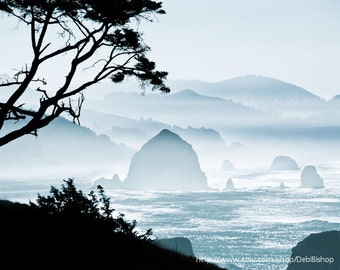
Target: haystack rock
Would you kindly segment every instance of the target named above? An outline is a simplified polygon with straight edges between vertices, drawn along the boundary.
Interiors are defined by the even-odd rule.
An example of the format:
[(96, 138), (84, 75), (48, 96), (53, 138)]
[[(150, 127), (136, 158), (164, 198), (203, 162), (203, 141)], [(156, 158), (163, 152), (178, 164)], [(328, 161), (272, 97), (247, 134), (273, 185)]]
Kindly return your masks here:
[(308, 237), (299, 242), (296, 246), (292, 248), (291, 261), (288, 266), (287, 270), (340, 270), (340, 231), (335, 230), (333, 231), (328, 231), (317, 233), (310, 234)]
[(96, 187), (99, 185), (101, 186), (105, 189), (103, 190), (108, 189), (122, 188), (122, 183), (117, 174), (113, 174), (115, 175), (110, 179), (102, 178), (97, 179), (93, 184), (92, 189), (98, 188)]
[(235, 188), (233, 182), (231, 178), (230, 177), (226, 183), (225, 189), (228, 190), (235, 190)]
[(161, 248), (173, 251), (189, 257), (195, 257), (193, 250), (192, 245), (190, 240), (184, 237), (175, 237), (171, 238), (167, 238), (155, 240), (155, 244)]
[(315, 166), (310, 166), (311, 165), (304, 167), (304, 168), (301, 174), (301, 187), (304, 188), (311, 188), (313, 189), (324, 188), (323, 180), (317, 172)]
[(277, 156), (273, 161), (271, 166), (271, 170), (299, 170), (299, 168), (295, 160), (288, 156)]
[(201, 170), (197, 154), (189, 143), (185, 141), (177, 134), (165, 129), (152, 138), (137, 152), (133, 155), (127, 176), (123, 183), (124, 187), (134, 189), (173, 190), (197, 190), (208, 189), (206, 174)]
[(235, 171), (235, 167), (233, 163), (232, 164), (229, 160), (225, 160), (222, 165), (222, 170), (227, 171)]

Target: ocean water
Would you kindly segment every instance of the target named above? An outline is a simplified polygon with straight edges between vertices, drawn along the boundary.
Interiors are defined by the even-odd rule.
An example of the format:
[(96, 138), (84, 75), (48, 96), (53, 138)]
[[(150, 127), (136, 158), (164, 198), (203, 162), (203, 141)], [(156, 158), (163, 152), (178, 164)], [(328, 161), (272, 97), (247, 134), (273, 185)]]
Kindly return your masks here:
[[(149, 228), (153, 228), (153, 237), (157, 238), (183, 236), (191, 240), (195, 255), (200, 259), (212, 262), (229, 269), (286, 269), (291, 255), (291, 248), (310, 234), (330, 230), (340, 230), (340, 168), (333, 166), (318, 167), (318, 172), (324, 180), (325, 189), (300, 189), (300, 171), (268, 172), (249, 174), (237, 174), (231, 175), (225, 172), (213, 171), (209, 173), (209, 184), (214, 188), (210, 191), (184, 192), (127, 191), (121, 190), (109, 190), (113, 207), (125, 213), (127, 218), (137, 220), (137, 228), (142, 231)], [(235, 191), (224, 190), (225, 181), (230, 177), (234, 180)], [(287, 188), (283, 189), (279, 187), (282, 180)]]
[[(144, 232), (151, 227), (153, 231), (153, 238), (163, 238), (179, 236), (184, 236), (191, 240), (196, 257), (231, 269), (286, 269), (291, 255), (291, 248), (310, 234), (330, 230), (340, 230), (340, 167), (333, 165), (318, 166), (318, 172), (324, 180), (325, 188), (321, 189), (303, 189), (299, 187), (301, 171), (265, 172), (250, 173), (246, 172), (238, 172), (231, 174), (218, 170), (207, 173), (209, 184), (212, 190), (190, 192), (176, 191), (172, 192), (152, 191), (106, 190), (105, 193), (111, 197), (111, 207), (124, 214), (127, 219), (137, 221), (137, 231)], [(23, 202), (35, 199), (37, 193), (43, 194), (48, 192), (46, 185), (23, 184), (15, 189), (8, 183), (2, 182), (0, 192), (0, 198)], [(224, 190), (225, 183), (230, 176), (236, 189), (232, 191)], [(90, 185), (83, 184), (82, 189), (85, 193)], [(279, 187), (282, 180), (287, 188), (283, 189)], [(57, 188), (62, 184), (54, 183)]]

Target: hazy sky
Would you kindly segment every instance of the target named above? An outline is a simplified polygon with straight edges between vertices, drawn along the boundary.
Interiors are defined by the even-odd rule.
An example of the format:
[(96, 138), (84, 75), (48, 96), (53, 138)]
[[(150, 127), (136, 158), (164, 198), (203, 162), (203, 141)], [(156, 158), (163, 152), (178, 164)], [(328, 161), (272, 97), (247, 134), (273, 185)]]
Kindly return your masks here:
[(158, 62), (158, 68), (168, 70), (170, 79), (197, 79), (205, 81), (219, 81), (242, 75), (253, 74), (272, 77), (296, 84), (327, 99), (336, 94), (340, 94), (340, 1), (336, 0), (214, 0), (208, 1), (194, 0), (162, 0), (167, 14), (159, 17), (159, 21), (143, 26), (146, 41), (152, 48), (151, 56)]
[[(164, 8), (168, 14), (159, 16), (157, 21), (150, 23), (142, 23), (141, 29), (144, 33), (146, 43), (151, 46), (152, 51), (149, 56), (158, 63), (158, 68), (169, 72), (169, 79), (196, 79), (204, 81), (220, 81), (234, 77), (250, 74), (261, 75), (276, 78), (302, 87), (324, 98), (328, 99), (336, 94), (340, 94), (340, 1), (336, 0), (212, 0), (208, 1), (196, 0), (163, 0)], [(0, 44), (0, 73), (8, 72), (8, 67), (19, 67), (27, 57), (26, 49), (30, 46), (22, 46), (29, 41), (29, 36), (19, 35), (17, 31), (13, 31), (14, 23), (9, 24), (7, 19), (0, 19), (0, 35), (2, 36)], [(56, 67), (47, 71), (57, 73), (60, 67)], [(15, 43), (7, 43), (3, 36), (15, 41)]]

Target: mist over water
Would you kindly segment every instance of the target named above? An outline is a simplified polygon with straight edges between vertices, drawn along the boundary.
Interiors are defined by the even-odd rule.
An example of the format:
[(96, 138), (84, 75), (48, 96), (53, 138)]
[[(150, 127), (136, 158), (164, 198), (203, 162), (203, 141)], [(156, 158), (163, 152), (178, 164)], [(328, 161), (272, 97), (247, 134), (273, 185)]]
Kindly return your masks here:
[[(319, 167), (319, 173), (323, 176), (326, 189), (306, 189), (300, 188), (300, 171), (271, 172), (267, 171), (261, 173), (249, 174), (239, 172), (231, 176), (235, 186), (235, 191), (228, 191), (223, 188), (230, 174), (220, 170), (207, 173), (211, 190), (199, 191), (171, 191), (147, 190), (106, 189), (106, 194), (110, 196), (112, 205), (115, 210), (125, 214), (127, 219), (138, 221), (137, 229), (143, 232), (150, 228), (153, 228), (153, 238), (163, 238), (179, 236), (186, 237), (191, 240), (195, 254), (198, 258), (217, 263), (223, 267), (228, 264), (229, 269), (238, 269), (229, 264), (236, 265), (242, 269), (285, 269), (291, 253), (291, 248), (310, 234), (323, 231), (339, 229), (340, 223), (339, 213), (340, 201), (340, 188), (339, 179), (340, 167)], [(37, 192), (47, 194), (47, 184), (24, 184), (18, 189), (18, 185), (7, 183), (6, 189), (3, 183), (1, 197), (17, 201), (25, 202), (29, 199), (34, 201)], [(90, 191), (89, 187), (90, 181), (78, 182), (78, 186), (86, 192)], [(279, 187), (283, 180), (285, 184), (285, 190)], [(54, 181), (53, 185), (60, 186), (60, 181)]]
[[(154, 236), (160, 238), (176, 236), (187, 236), (192, 242), (196, 257), (215, 262), (224, 267), (229, 261), (243, 269), (286, 269), (291, 253), (291, 248), (310, 234), (328, 230), (339, 229), (340, 221), (337, 209), (340, 205), (338, 168), (325, 167), (320, 169), (320, 174), (324, 177), (326, 188), (315, 190), (299, 188), (299, 172), (274, 173), (266, 172), (261, 174), (233, 176), (235, 191), (227, 191), (223, 188), (229, 174), (212, 172), (210, 184), (216, 186), (212, 191), (192, 192), (163, 192), (151, 191), (142, 193), (122, 191), (112, 191), (112, 197), (115, 205), (126, 213), (128, 218), (137, 219), (140, 227), (144, 229), (153, 228)], [(278, 186), (283, 179), (287, 188), (282, 189)], [(242, 258), (249, 262), (241, 262)]]
[[(297, 87), (273, 80), (266, 81), (266, 91), (262, 91), (255, 85), (263, 85), (264, 78), (247, 78), (213, 85), (196, 83), (192, 89), (175, 90), (173, 94), (162, 96), (153, 94), (142, 96), (130, 90), (111, 93), (101, 99), (97, 98), (85, 102), (80, 127), (64, 119), (60, 119), (40, 133), (38, 138), (28, 137), (0, 149), (0, 198), (26, 203), (37, 198), (37, 194), (47, 194), (51, 185), (58, 187), (62, 184), (62, 179), (73, 178), (77, 187), (88, 193), (98, 179), (110, 180), (115, 174), (123, 186), (117, 188), (105, 188), (105, 193), (111, 197), (112, 207), (129, 219), (137, 221), (137, 229), (143, 231), (153, 228), (153, 238), (164, 238), (182, 236), (191, 240), (195, 254), (198, 258), (213, 262), (229, 269), (286, 269), (292, 248), (310, 234), (340, 228), (339, 208), (340, 204), (340, 126), (337, 119), (340, 107), (333, 105), (338, 101), (327, 102)], [(152, 164), (143, 163), (144, 175), (158, 174), (153, 178), (171, 182), (180, 167), (174, 160), (178, 161), (190, 175), (195, 175), (193, 170), (203, 171), (209, 188), (192, 188), (168, 190), (158, 182), (152, 189), (152, 182), (147, 184), (147, 189), (124, 186), (135, 155), (164, 129), (177, 135), (187, 151), (180, 152), (167, 148), (170, 144), (148, 151), (150, 156), (139, 156), (139, 162), (152, 160)], [(325, 188), (317, 189), (301, 188), (301, 172), (305, 166), (315, 166), (317, 172), (323, 180)], [(298, 170), (271, 170), (271, 165), (276, 156), (288, 156), (298, 163)], [(142, 170), (136, 170), (133, 181), (140, 181), (140, 188), (148, 181), (140, 177)], [(194, 165), (186, 168), (187, 155), (192, 155)], [(232, 179), (234, 190), (225, 190), (228, 179)], [(226, 160), (234, 166), (231, 170), (222, 167)], [(160, 175), (167, 170), (166, 178)], [(161, 164), (170, 170), (161, 169)], [(250, 89), (255, 93), (248, 96)], [(242, 82), (249, 85), (242, 88)], [(239, 91), (230, 91), (236, 87)]]

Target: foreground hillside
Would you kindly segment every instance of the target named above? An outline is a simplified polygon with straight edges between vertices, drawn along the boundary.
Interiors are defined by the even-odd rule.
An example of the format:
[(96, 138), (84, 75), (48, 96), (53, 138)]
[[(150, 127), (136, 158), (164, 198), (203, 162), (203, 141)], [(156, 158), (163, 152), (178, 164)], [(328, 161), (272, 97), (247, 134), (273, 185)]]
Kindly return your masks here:
[(77, 269), (95, 267), (106, 267), (118, 269), (222, 269), (214, 265), (198, 261), (194, 258), (188, 257), (157, 247), (149, 237), (150, 233), (140, 234), (135, 231), (135, 222), (128, 223), (121, 214), (113, 218), (114, 210), (110, 208), (108, 198), (104, 195), (103, 190), (99, 188), (99, 195), (92, 193), (86, 196), (81, 191), (77, 191), (70, 178), (61, 190), (51, 187), (51, 195), (46, 197), (38, 196), (37, 203), (23, 204), (0, 199), (0, 206), (2, 257), (2, 264), (10, 263), (12, 269), (19, 269), (16, 267), (29, 267), (49, 269), (51, 266), (55, 269)]

